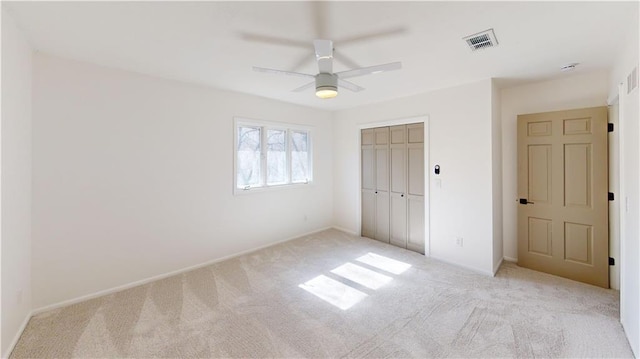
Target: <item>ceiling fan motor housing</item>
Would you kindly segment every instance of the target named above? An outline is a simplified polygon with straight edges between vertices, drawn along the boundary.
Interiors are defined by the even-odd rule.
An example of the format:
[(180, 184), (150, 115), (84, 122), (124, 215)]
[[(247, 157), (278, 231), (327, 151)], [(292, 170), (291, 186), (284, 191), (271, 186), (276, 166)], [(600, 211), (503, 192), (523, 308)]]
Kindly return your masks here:
[(327, 90), (332, 90), (337, 92), (338, 82), (338, 76), (334, 74), (324, 73), (317, 74), (315, 79), (316, 87), (316, 91)]

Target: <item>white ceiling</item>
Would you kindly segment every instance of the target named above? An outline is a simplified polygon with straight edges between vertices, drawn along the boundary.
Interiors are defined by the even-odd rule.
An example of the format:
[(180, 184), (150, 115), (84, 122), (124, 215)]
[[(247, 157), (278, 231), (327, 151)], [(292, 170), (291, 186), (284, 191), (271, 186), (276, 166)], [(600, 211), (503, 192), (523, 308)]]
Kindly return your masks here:
[[(562, 65), (572, 62), (582, 63), (573, 73), (610, 69), (630, 30), (638, 28), (638, 2), (279, 2), (4, 2), (36, 49), (46, 53), (147, 74), (211, 86), (329, 110), (349, 108), (492, 77), (501, 79), (504, 85), (571, 75), (558, 71)], [(296, 94), (290, 90), (306, 83), (307, 79), (252, 72), (252, 65), (316, 74), (318, 66), (314, 63), (312, 40), (317, 38), (333, 39), (336, 55), (346, 56), (359, 66), (368, 66), (402, 60), (403, 70), (350, 79), (367, 90), (356, 94), (342, 89), (337, 99), (325, 100), (317, 99), (311, 90)], [(476, 52), (470, 51), (462, 37), (494, 27), (499, 46)], [(343, 63), (334, 62), (334, 72), (349, 69)], [(308, 44), (307, 49), (290, 45), (298, 43)]]

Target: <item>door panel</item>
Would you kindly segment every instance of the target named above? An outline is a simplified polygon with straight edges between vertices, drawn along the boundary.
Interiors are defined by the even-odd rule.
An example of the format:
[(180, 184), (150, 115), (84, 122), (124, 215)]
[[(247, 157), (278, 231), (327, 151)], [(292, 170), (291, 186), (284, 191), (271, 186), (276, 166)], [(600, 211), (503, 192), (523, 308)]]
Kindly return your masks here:
[(376, 210), (375, 227), (376, 229), (374, 238), (381, 241), (388, 243), (390, 234), (389, 181), (389, 127), (375, 128), (375, 163), (376, 169), (375, 184)]
[(415, 195), (424, 196), (424, 150), (422, 144), (417, 145), (412, 143), (408, 148), (408, 194)]
[(388, 145), (389, 143), (389, 128), (387, 127), (380, 127), (382, 128), (377, 128), (372, 130), (375, 132), (375, 145)]
[(376, 195), (376, 200), (375, 211), (376, 215), (375, 220), (375, 226), (376, 230), (374, 239), (389, 243), (389, 238), (390, 228), (389, 223), (390, 219), (389, 196), (388, 192), (383, 192), (379, 191)]
[(518, 204), (518, 264), (533, 269), (608, 288), (609, 284), (608, 247), (608, 222), (607, 107), (592, 108), (525, 115), (518, 116), (518, 198), (528, 199), (528, 204)]
[(425, 209), (424, 197), (420, 196), (410, 196), (408, 199), (408, 239), (407, 248), (423, 254), (425, 253)]
[(373, 147), (369, 148), (363, 148), (361, 157), (362, 165), (362, 189), (375, 190), (375, 172), (374, 151)]
[(406, 147), (403, 145), (398, 146), (396, 145), (392, 145), (391, 152), (390, 160), (391, 164), (391, 191), (397, 193), (404, 193), (406, 185)]
[(375, 187), (377, 190), (388, 191), (389, 189), (389, 168), (388, 164), (389, 160), (389, 149), (376, 146), (375, 152), (376, 162), (376, 168)]
[(549, 204), (551, 199), (551, 178), (552, 170), (551, 163), (552, 147), (549, 145), (530, 145), (528, 148), (528, 163), (529, 167), (528, 190), (528, 199), (533, 202)]
[(591, 183), (591, 144), (564, 144), (564, 167), (565, 187), (564, 191), (565, 195), (565, 205), (576, 207), (591, 207), (591, 194), (593, 190)]
[(375, 193), (372, 191), (362, 191), (362, 214), (361, 235), (365, 237), (371, 238), (375, 237), (375, 224), (376, 210), (375, 212), (376, 200)]
[(424, 125), (421, 123), (417, 123), (419, 124), (415, 124), (407, 125), (408, 141), (406, 142), (410, 144), (415, 143), (424, 143)]
[(389, 128), (391, 135), (391, 143), (389, 147), (391, 152), (390, 161), (391, 170), (389, 174), (391, 177), (391, 211), (390, 215), (391, 219), (390, 228), (391, 234), (390, 243), (399, 247), (407, 248), (407, 200), (405, 195), (407, 184), (407, 147), (406, 140), (407, 126), (401, 125), (399, 126), (393, 126)]
[(407, 248), (407, 207), (406, 196), (407, 170), (406, 125), (390, 127), (391, 144), (390, 145), (390, 173), (391, 189), (390, 198), (391, 202), (390, 221), (390, 243), (403, 248)]
[(568, 260), (589, 265), (593, 265), (593, 245), (592, 226), (588, 225), (567, 222), (565, 225), (565, 260)]
[(391, 145), (398, 144), (404, 145), (406, 142), (406, 126), (404, 125), (400, 125), (398, 126), (394, 126), (390, 127), (391, 141)]
[(375, 139), (375, 132), (373, 129), (361, 130), (361, 235), (366, 237), (375, 238), (375, 218), (376, 214), (375, 209), (375, 149), (374, 145)]
[(361, 145), (374, 145), (374, 130), (372, 129), (366, 129), (361, 131)]
[(552, 252), (551, 243), (552, 245), (552, 221), (548, 219), (529, 217), (528, 229), (529, 241), (528, 249), (529, 253), (551, 256)]
[(405, 248), (407, 247), (407, 204), (406, 197), (398, 193), (391, 193), (391, 214), (390, 212), (391, 223), (390, 232), (391, 230), (390, 243)]

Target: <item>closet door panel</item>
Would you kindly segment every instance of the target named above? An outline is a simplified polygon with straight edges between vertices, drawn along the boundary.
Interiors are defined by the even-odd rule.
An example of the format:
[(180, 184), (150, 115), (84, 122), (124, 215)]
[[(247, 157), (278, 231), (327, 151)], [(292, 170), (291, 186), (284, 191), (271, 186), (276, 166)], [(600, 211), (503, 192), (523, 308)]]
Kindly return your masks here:
[(386, 243), (389, 243), (389, 238), (390, 228), (389, 224), (390, 218), (390, 211), (389, 196), (388, 192), (383, 192), (379, 191), (375, 194), (376, 198), (375, 211), (376, 215), (375, 220), (375, 226), (376, 230), (375, 239), (379, 240)]
[(389, 184), (389, 127), (375, 128), (375, 188), (376, 204), (375, 211), (376, 215), (375, 220), (375, 224), (376, 230), (375, 239), (388, 243), (389, 241), (390, 231)]
[(407, 248), (424, 254), (425, 242), (424, 229), (425, 231), (425, 224), (424, 197), (416, 196), (408, 199), (408, 237)]
[(361, 130), (361, 235), (370, 238), (375, 238), (376, 229), (375, 224), (376, 213), (375, 208), (376, 203), (375, 188), (376, 171), (375, 144), (375, 131), (372, 129)]
[(413, 195), (424, 196), (424, 150), (422, 144), (410, 144), (408, 148), (408, 194)]
[(368, 190), (375, 190), (375, 153), (373, 147), (369, 148), (363, 148), (361, 151), (362, 188)]
[(375, 193), (371, 191), (362, 191), (362, 214), (361, 233), (362, 237), (375, 238), (375, 233), (376, 229), (375, 225), (376, 211), (375, 212), (376, 198)]
[(376, 190), (381, 191), (389, 191), (389, 149), (378, 146), (376, 146), (375, 152), (376, 160), (375, 164), (376, 168), (375, 186)]
[(404, 125), (390, 127), (390, 193), (390, 243), (403, 248), (407, 247), (407, 204), (405, 195), (407, 184), (407, 149), (406, 145), (407, 135), (407, 127)]
[(391, 196), (390, 231), (391, 232), (390, 239), (390, 243), (403, 248), (407, 248), (407, 204), (406, 197), (396, 193), (392, 193)]

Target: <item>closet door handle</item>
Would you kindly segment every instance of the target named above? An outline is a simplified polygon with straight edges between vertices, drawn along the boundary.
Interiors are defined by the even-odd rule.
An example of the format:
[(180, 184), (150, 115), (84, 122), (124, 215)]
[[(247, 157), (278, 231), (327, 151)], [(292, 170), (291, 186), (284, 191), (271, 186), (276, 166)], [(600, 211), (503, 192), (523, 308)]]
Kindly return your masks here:
[(401, 197), (404, 197), (404, 193), (403, 194), (402, 192)]

